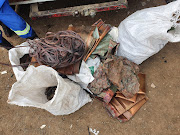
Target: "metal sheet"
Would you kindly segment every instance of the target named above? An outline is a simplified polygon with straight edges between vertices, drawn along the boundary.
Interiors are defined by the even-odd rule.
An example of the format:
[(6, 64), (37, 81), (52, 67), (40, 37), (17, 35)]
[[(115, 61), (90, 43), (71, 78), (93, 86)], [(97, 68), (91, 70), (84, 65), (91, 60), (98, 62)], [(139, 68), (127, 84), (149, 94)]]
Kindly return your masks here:
[(9, 0), (10, 5), (15, 5), (24, 4), (28, 4), (40, 2), (54, 1), (56, 0)]

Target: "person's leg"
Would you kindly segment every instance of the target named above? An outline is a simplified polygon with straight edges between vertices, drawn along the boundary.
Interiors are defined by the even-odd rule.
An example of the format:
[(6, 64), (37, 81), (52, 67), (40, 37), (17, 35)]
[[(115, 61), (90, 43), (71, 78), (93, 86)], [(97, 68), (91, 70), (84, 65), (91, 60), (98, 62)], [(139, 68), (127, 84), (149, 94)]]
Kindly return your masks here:
[(12, 30), (18, 35), (23, 38), (30, 38), (30, 39), (38, 36), (36, 34), (29, 24), (24, 21), (9, 5), (8, 1), (6, 1), (3, 5), (0, 10), (0, 21), (2, 22), (8, 27)]
[(2, 37), (2, 32), (0, 30), (0, 47), (4, 47), (5, 49), (9, 50), (14, 47), (14, 46), (9, 43), (6, 39)]
[(5, 35), (8, 37), (11, 37), (13, 33), (14, 32), (5, 25), (1, 22), (0, 21), (0, 25), (1, 25)]

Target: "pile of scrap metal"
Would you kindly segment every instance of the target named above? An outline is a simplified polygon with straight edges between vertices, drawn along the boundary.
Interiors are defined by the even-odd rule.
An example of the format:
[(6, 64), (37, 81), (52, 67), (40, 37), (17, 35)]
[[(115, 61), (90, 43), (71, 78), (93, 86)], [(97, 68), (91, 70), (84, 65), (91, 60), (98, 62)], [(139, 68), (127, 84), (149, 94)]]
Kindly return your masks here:
[(112, 117), (116, 118), (122, 122), (128, 121), (140, 108), (147, 100), (147, 98), (145, 95), (145, 75), (139, 72), (139, 66), (134, 63), (122, 57), (114, 55), (119, 44), (113, 42), (111, 36), (107, 33), (111, 30), (111, 26), (106, 24), (101, 20), (101, 19), (91, 26), (95, 27), (93, 31), (91, 31), (90, 35), (87, 40), (87, 46), (86, 53), (84, 57), (85, 62), (89, 57), (93, 58), (100, 57), (101, 63), (93, 75), (95, 79), (88, 86), (88, 87), (94, 95), (94, 96), (102, 101), (105, 107), (108, 112)]
[(141, 73), (139, 73), (139, 68), (137, 65), (122, 57), (112, 55), (112, 56), (108, 57), (99, 67), (94, 74), (94, 76), (95, 80), (91, 83), (90, 83), (88, 87), (94, 94), (97, 98), (104, 102), (105, 107), (112, 116), (116, 118), (122, 122), (128, 121), (137, 111), (146, 101), (147, 99), (145, 95), (145, 75)]
[[(147, 100), (147, 98), (145, 95), (145, 74), (140, 73), (138, 65), (130, 61), (125, 58), (115, 55), (116, 49), (120, 45), (113, 41), (111, 36), (108, 34), (111, 30), (111, 26), (104, 23), (101, 19), (92, 25), (92, 29), (85, 43), (79, 35), (73, 31), (69, 30), (65, 31), (61, 31), (57, 33), (48, 32), (44, 38), (32, 40), (28, 41), (31, 49), (29, 54), (32, 58), (31, 62), (36, 66), (43, 65), (49, 66), (55, 69), (61, 75), (73, 75), (78, 74), (81, 66), (82, 61), (87, 63), (89, 59), (95, 60), (97, 57), (100, 59), (100, 63), (95, 70), (89, 67), (94, 78), (88, 85), (87, 87), (94, 96), (101, 101), (102, 101), (105, 107), (109, 114), (122, 122), (128, 121), (140, 108)], [(47, 89), (45, 93), (47, 96), (48, 100), (51, 100), (54, 94), (56, 87), (52, 87)]]

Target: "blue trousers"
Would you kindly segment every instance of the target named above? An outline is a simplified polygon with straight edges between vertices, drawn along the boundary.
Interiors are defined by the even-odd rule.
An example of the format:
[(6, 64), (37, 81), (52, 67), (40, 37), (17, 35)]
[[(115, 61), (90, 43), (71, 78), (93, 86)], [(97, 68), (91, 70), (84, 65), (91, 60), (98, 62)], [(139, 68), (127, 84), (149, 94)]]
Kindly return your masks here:
[[(24, 21), (10, 6), (8, 0), (6, 0), (0, 9), (0, 21), (2, 22), (8, 27), (12, 30), (19, 36), (23, 38), (29, 38), (34, 36), (35, 34), (35, 33), (31, 27), (30, 28), (29, 24)], [(1, 34), (0, 36), (1, 38)]]
[(0, 43), (2, 43), (2, 31), (0, 29)]

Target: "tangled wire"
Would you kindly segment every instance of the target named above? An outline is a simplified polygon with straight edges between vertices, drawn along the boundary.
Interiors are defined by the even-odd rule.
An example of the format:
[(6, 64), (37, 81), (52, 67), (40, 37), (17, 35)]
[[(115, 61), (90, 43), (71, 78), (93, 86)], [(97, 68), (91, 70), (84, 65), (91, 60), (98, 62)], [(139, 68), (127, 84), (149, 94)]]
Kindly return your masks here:
[(59, 31), (59, 32), (55, 34), (51, 32), (48, 32), (45, 37), (40, 39), (30, 40), (28, 41), (30, 46), (30, 53), (29, 53), (31, 57), (35, 57), (38, 63), (41, 64), (47, 65), (51, 67), (58, 68), (66, 67), (75, 63), (81, 60), (83, 57), (85, 50), (85, 44), (84, 42), (78, 34), (72, 31), (66, 30), (68, 31)]

